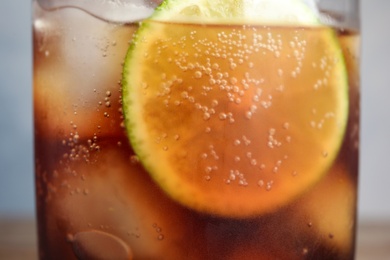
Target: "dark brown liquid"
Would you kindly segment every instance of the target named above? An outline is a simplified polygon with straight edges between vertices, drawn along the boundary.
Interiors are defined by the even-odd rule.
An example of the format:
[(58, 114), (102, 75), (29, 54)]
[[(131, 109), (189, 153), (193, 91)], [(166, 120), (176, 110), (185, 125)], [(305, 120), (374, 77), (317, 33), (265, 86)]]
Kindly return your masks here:
[[(325, 177), (314, 187), (299, 198), (271, 213), (255, 217), (239, 219), (212, 216), (194, 211), (176, 203), (153, 182), (138, 160), (129, 144), (122, 122), (123, 118), (120, 97), (121, 65), (135, 26), (110, 25), (87, 16), (82, 12), (71, 10), (60, 13), (40, 13), (41, 24), (36, 25), (34, 31), (34, 81), (36, 182), (40, 255), (41, 259), (110, 259), (353, 259), (354, 247), (358, 153), (359, 91), (359, 82), (357, 48), (358, 35), (344, 33), (339, 36), (348, 68), (350, 88), (349, 117), (346, 134), (339, 155)], [(80, 27), (86, 25), (97, 30), (84, 30)], [(84, 19), (81, 23), (75, 19)]]

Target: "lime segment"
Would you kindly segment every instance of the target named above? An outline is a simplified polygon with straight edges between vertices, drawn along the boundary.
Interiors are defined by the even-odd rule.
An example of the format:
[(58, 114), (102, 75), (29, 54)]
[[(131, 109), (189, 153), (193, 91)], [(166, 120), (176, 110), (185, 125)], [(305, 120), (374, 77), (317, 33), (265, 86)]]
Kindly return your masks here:
[[(123, 75), (123, 100), (126, 126), (131, 143), (141, 162), (154, 179), (168, 195), (183, 205), (201, 212), (230, 217), (247, 217), (272, 211), (288, 203), (319, 181), (331, 165), (339, 150), (346, 125), (348, 110), (348, 87), (345, 66), (340, 48), (334, 33), (330, 28), (318, 26), (312, 14), (313, 26), (281, 26), (241, 25), (174, 23), (152, 19), (143, 23), (127, 55)], [(155, 17), (174, 17), (179, 9), (168, 1), (156, 11)], [(178, 1), (185, 6), (209, 1)], [(215, 5), (201, 7), (211, 9)], [(295, 5), (298, 1), (289, 1)], [(297, 16), (301, 13), (292, 13)]]

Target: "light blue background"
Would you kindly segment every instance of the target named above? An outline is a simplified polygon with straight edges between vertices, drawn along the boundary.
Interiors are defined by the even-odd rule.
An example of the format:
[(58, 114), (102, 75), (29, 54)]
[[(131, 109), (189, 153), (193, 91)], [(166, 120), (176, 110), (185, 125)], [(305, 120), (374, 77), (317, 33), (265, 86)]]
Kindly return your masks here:
[[(0, 216), (34, 216), (35, 212), (33, 173), (33, 158), (31, 80), (31, 27), (30, 0), (0, 0), (0, 155)], [(359, 209), (360, 219), (390, 219), (390, 119), (390, 0), (361, 0), (362, 30), (362, 129)]]

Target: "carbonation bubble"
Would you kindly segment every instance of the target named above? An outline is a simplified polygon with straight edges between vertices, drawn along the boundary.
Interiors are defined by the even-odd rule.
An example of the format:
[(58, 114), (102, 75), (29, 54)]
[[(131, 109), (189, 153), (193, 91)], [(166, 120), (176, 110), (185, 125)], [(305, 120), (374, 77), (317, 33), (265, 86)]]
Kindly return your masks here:
[(93, 259), (101, 259), (124, 260), (133, 259), (133, 252), (129, 247), (123, 240), (118, 237), (108, 233), (96, 230), (80, 232), (72, 236), (68, 236), (72, 245), (73, 250), (78, 259), (82, 260)]

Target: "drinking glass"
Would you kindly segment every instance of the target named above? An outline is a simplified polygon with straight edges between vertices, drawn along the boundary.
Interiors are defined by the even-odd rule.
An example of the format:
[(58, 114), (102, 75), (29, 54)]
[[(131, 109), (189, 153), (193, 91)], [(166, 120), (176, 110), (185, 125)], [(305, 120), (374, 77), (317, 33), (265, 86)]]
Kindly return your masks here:
[(324, 0), (234, 1), (229, 0), (219, 1), (164, 1), (130, 0), (105, 1), (101, 0), (33, 0), (34, 113), (36, 194), (40, 259), (341, 259), (353, 259), (355, 251), (359, 134), (359, 0)]

